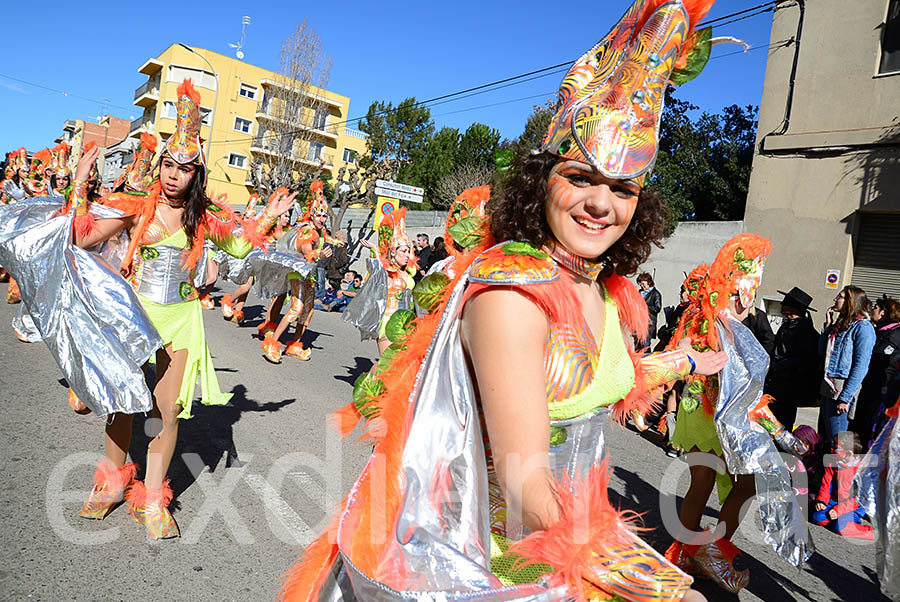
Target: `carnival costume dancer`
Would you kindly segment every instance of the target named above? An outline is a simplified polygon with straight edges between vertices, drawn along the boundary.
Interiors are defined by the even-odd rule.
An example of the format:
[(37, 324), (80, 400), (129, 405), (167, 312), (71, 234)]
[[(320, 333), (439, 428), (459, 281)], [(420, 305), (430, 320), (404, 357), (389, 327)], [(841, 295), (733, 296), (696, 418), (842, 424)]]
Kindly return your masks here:
[[(204, 404), (225, 404), (231, 395), (220, 393), (205, 338), (196, 287), (205, 280), (204, 241), (208, 240), (236, 255), (248, 254), (258, 234), (270, 230), (277, 216), (288, 209), (293, 198), (276, 199), (263, 214), (256, 230), (237, 238), (232, 232), (235, 225), (233, 213), (210, 202), (204, 193), (205, 169), (200, 144), (199, 95), (187, 79), (178, 89), (177, 128), (167, 142), (159, 162), (159, 179), (141, 194), (118, 193), (105, 196), (101, 207), (86, 203), (86, 182), (99, 150), (89, 150), (78, 164), (69, 213), (29, 230), (0, 233), (0, 257), (15, 274), (28, 277), (21, 282), (26, 304), (50, 349), (78, 397), (100, 418), (112, 414), (106, 425), (106, 455), (98, 467), (91, 492), (79, 515), (100, 520), (120, 503), (126, 491), (130, 515), (145, 525), (148, 536), (157, 539), (178, 536), (178, 528), (167, 507), (173, 495), (165, 477), (175, 447), (179, 418), (190, 418), (194, 388), (199, 376)], [(149, 444), (144, 482), (135, 480), (136, 465), (125, 463), (130, 441), (133, 413), (151, 411), (159, 426)], [(131, 286), (103, 262), (70, 244), (73, 230), (77, 247), (91, 248), (127, 230), (131, 239), (120, 265)], [(151, 397), (139, 366), (156, 354), (156, 385)], [(111, 207), (119, 210), (118, 217), (95, 219), (94, 211), (109, 212)], [(30, 262), (46, 262), (36, 271)]]
[[(770, 246), (769, 240), (754, 234), (741, 234), (728, 241), (721, 249), (677, 326), (673, 341), (687, 337), (696, 350), (726, 350), (729, 360), (721, 374), (689, 377), (678, 407), (676, 425), (670, 444), (687, 452), (707, 452), (725, 460), (727, 475), (704, 463), (691, 463), (691, 484), (681, 508), (682, 532), (667, 552), (667, 556), (685, 570), (707, 575), (728, 591), (737, 592), (749, 583), (749, 570), (740, 568), (740, 552), (730, 541), (740, 522), (740, 512), (745, 502), (757, 492), (765, 539), (783, 559), (796, 566), (807, 560), (812, 550), (801, 506), (793, 494), (789, 469), (780, 457), (770, 433), (783, 445), (784, 431), (770, 413), (762, 414), (767, 404), (762, 395), (762, 387), (768, 367), (768, 356), (751, 332), (739, 322), (753, 306)], [(700, 523), (710, 493), (716, 484), (723, 504), (717, 528), (710, 532), (700, 532)]]
[[(304, 213), (297, 224), (276, 242), (276, 250), (301, 257), (309, 264), (300, 271), (290, 271), (286, 276), (291, 296), (289, 310), (281, 319), (273, 331), (265, 332), (261, 345), (266, 359), (274, 363), (280, 363), (282, 352), (280, 337), (292, 323), (297, 323), (292, 340), (284, 348), (284, 355), (302, 360), (310, 360), (311, 349), (302, 347), (301, 338), (311, 320), (314, 309), (316, 278), (315, 266), (321, 257), (331, 257), (332, 246), (345, 244), (331, 237), (325, 226), (330, 212), (324, 196), (323, 183), (316, 179), (310, 186)], [(259, 260), (276, 260), (277, 256), (266, 255)]]
[(858, 501), (876, 525), (876, 566), (882, 593), (895, 602), (900, 602), (900, 425), (900, 397), (892, 407), (886, 411), (888, 420), (864, 458), (855, 477), (854, 484)]
[(7, 166), (3, 181), (0, 187), (0, 202), (6, 204), (24, 199), (28, 196), (24, 186), (29, 174), (27, 158), (27, 153), (26, 148), (22, 147), (12, 152), (7, 154)]
[(371, 256), (367, 261), (368, 277), (363, 286), (344, 311), (342, 319), (360, 329), (361, 339), (376, 339), (380, 355), (392, 344), (386, 333), (386, 324), (397, 310), (412, 308), (412, 290), (415, 285), (413, 278), (416, 268), (412, 244), (407, 234), (405, 224), (406, 208), (401, 208), (385, 216), (377, 228), (377, 246), (362, 238), (359, 243), (370, 250)]
[(603, 425), (611, 407), (620, 420), (633, 407), (650, 404), (650, 390), (691, 373), (714, 374), (725, 364), (725, 354), (682, 349), (637, 358), (627, 341), (648, 331), (646, 306), (623, 274), (633, 273), (665, 230), (661, 201), (641, 188), (656, 155), (659, 120), (665, 88), (675, 65), (696, 64), (687, 58), (691, 48), (702, 50), (692, 29), (712, 3), (638, 1), (606, 37), (575, 64), (562, 83), (559, 107), (539, 154), (522, 159), (488, 206), (493, 238), (501, 243), (487, 248), (489, 237), (454, 263), (456, 274), (433, 313), (417, 321), (398, 311), (385, 329), (400, 345), (378, 375), (337, 417), (344, 431), (354, 426), (354, 411), (372, 419), (368, 431), (375, 450), (328, 532), (309, 546), (281, 592), (286, 600), (340, 599), (342, 592), (359, 600), (562, 600), (566, 599), (689, 600), (703, 597), (688, 589), (692, 579), (643, 543), (607, 499), (608, 469), (603, 457)]

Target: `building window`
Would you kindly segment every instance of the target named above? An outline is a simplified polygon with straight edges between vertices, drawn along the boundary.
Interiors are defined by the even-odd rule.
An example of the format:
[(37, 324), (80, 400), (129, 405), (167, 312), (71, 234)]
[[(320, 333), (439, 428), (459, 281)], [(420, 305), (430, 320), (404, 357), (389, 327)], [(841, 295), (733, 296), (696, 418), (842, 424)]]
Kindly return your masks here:
[[(176, 103), (172, 101), (164, 101), (162, 111), (161, 118), (177, 119)], [(201, 124), (209, 127), (210, 123), (211, 109), (200, 106), (199, 110), (201, 117)]]
[(250, 120), (244, 119), (236, 116), (234, 124), (234, 130), (240, 132), (246, 133), (250, 133), (252, 128), (252, 124)]
[(358, 153), (354, 149), (345, 148), (343, 151), (343, 163), (356, 163)]
[(248, 84), (242, 83), (240, 87), (239, 94), (241, 96), (252, 100), (256, 98), (257, 88)]
[(324, 130), (326, 123), (328, 112), (328, 110), (320, 108), (316, 110), (313, 119), (312, 128), (320, 130)]
[(307, 157), (307, 161), (316, 161), (321, 158), (322, 152), (324, 145), (320, 143), (310, 143), (308, 150)]
[(246, 168), (246, 161), (247, 157), (236, 153), (230, 153), (228, 160), (228, 165), (235, 168), (244, 169)]
[(886, 18), (882, 35), (882, 47), (881, 60), (879, 68), (879, 73), (885, 73), (900, 72), (900, 0), (890, 0), (888, 8), (888, 13)]
[(172, 65), (168, 66), (167, 81), (180, 83), (185, 79), (191, 79), (192, 83), (195, 87), (202, 87), (213, 90), (216, 90), (216, 79), (214, 74), (195, 68)]

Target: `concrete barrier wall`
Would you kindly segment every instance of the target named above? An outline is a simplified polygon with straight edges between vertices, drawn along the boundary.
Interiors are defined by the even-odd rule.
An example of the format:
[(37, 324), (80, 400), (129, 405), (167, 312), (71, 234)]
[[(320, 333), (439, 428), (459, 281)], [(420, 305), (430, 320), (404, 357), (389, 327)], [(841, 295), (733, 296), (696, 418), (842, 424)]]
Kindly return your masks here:
[[(723, 244), (732, 237), (742, 232), (743, 221), (722, 222), (680, 222), (672, 236), (665, 240), (663, 249), (654, 247), (650, 257), (639, 270), (648, 272), (653, 276), (656, 287), (663, 296), (663, 307), (677, 305), (680, 287), (685, 277), (685, 272), (689, 272), (702, 263), (710, 264)], [(662, 313), (657, 323), (663, 323)]]
[[(680, 286), (684, 278), (684, 272), (688, 272), (701, 263), (711, 263), (719, 249), (726, 241), (742, 231), (743, 221), (725, 222), (681, 222), (671, 237), (666, 240), (662, 249), (655, 248), (647, 262), (642, 266), (641, 271), (648, 271), (653, 275), (657, 288), (663, 296), (663, 305), (677, 305)], [(375, 241), (372, 229), (373, 210), (368, 209), (348, 209), (341, 222), (341, 229), (348, 231), (351, 244), (351, 269), (365, 272), (366, 250), (355, 243), (361, 237)], [(427, 233), (431, 241), (444, 234), (445, 212), (429, 211), (407, 211), (407, 230), (411, 239), (419, 233)]]

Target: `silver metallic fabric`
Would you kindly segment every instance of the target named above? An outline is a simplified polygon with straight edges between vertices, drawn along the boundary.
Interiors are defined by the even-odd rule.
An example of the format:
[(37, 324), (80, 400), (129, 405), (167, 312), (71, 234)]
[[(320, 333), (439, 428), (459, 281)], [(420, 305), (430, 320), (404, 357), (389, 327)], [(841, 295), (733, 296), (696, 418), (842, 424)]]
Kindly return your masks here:
[(255, 280), (254, 288), (257, 294), (264, 299), (270, 299), (289, 291), (288, 276), (293, 273), (297, 273), (303, 278), (315, 276), (316, 264), (308, 261), (302, 256), (296, 253), (274, 250), (254, 250), (246, 257)]
[(367, 258), (367, 267), (369, 276), (357, 294), (346, 307), (342, 317), (343, 321), (353, 325), (360, 331), (361, 340), (377, 338), (380, 322), (386, 308), (388, 292), (387, 272), (378, 260), (374, 258)]
[(862, 461), (854, 480), (856, 496), (860, 504), (876, 525), (876, 567), (882, 592), (894, 602), (900, 602), (900, 430), (897, 417), (892, 417), (885, 426)]
[(194, 291), (195, 287), (203, 286), (206, 280), (207, 253), (202, 253), (195, 269), (188, 269), (183, 265), (185, 249), (169, 245), (143, 246), (139, 251), (142, 258), (138, 272), (137, 292), (144, 297), (158, 304), (165, 305), (184, 302)]
[(112, 268), (96, 255), (74, 246), (71, 241), (73, 215), (51, 217), (62, 204), (62, 198), (45, 198), (33, 202), (27, 201), (0, 207), (0, 261), (18, 282), (25, 307), (70, 386), (82, 401), (100, 418), (114, 412), (134, 413), (149, 411), (152, 406), (151, 395), (140, 368), (163, 343), (143, 309), (131, 286)]
[(770, 435), (756, 422), (749, 419), (749, 412), (756, 406), (762, 395), (762, 389), (769, 363), (769, 357), (752, 332), (727, 313), (721, 313), (716, 322), (723, 350), (728, 354), (728, 360), (720, 375), (720, 388), (715, 414), (715, 425), (729, 471), (733, 474), (751, 474), (755, 476), (758, 503), (764, 538), (783, 559), (795, 566), (799, 566), (811, 556), (813, 548), (803, 510), (795, 495), (789, 470)]
[[(342, 595), (348, 600), (395, 602), (410, 601), (472, 601), (548, 602), (571, 599), (566, 588), (550, 588), (542, 582), (505, 587), (490, 571), (490, 517), (488, 499), (488, 478), (483, 437), (476, 396), (461, 343), (459, 311), (469, 278), (465, 274), (451, 291), (448, 303), (419, 371), (411, 399), (414, 409), (402, 460), (405, 477), (404, 497), (394, 534), (384, 554), (405, 569), (389, 573), (406, 575), (401, 587), (393, 588), (370, 578), (355, 567), (347, 552), (353, 532), (342, 523), (338, 530), (342, 566), (321, 602), (334, 602), (346, 588), (338, 588), (342, 575), (348, 576), (354, 596)], [(555, 476), (585, 474), (603, 457), (603, 428), (609, 411), (602, 409), (578, 418), (550, 423), (566, 432), (559, 445), (550, 448), (550, 462)], [(351, 491), (350, 504), (369, 502), (356, 500)], [(438, 501), (430, 493), (441, 490)]]
[(224, 251), (218, 250), (215, 256), (215, 261), (218, 265), (218, 277), (229, 281), (238, 285), (243, 285), (253, 276), (252, 267), (249, 259), (249, 255), (240, 259), (229, 254)]
[(41, 339), (41, 335), (29, 313), (28, 313), (24, 304), (20, 304), (16, 315), (12, 321), (12, 325), (18, 337), (23, 340), (29, 343), (39, 342)]

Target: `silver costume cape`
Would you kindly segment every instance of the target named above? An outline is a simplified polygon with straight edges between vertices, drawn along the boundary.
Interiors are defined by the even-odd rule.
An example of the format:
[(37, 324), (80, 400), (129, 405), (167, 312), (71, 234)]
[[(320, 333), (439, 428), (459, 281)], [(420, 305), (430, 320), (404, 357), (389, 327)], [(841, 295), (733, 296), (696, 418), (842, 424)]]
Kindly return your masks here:
[[(345, 309), (342, 316), (342, 320), (353, 325), (360, 330), (361, 340), (372, 339), (377, 339), (380, 323), (385, 312), (388, 295), (388, 273), (377, 258), (367, 258), (367, 268), (369, 276), (357, 294), (350, 302)], [(411, 309), (413, 305), (411, 290), (405, 290), (399, 304), (398, 309)]]
[[(474, 387), (461, 342), (459, 311), (470, 276), (464, 273), (452, 291), (443, 315), (416, 377), (416, 383), (411, 396), (412, 416), (402, 461), (405, 478), (405, 490), (394, 531), (384, 556), (404, 567), (405, 581), (399, 589), (377, 581), (358, 570), (345, 552), (352, 535), (347, 518), (352, 506), (370, 503), (350, 492), (348, 505), (342, 514), (336, 538), (341, 551), (320, 597), (320, 602), (341, 600), (371, 602), (545, 602), (572, 600), (567, 587), (550, 587), (543, 581), (505, 587), (490, 570), (490, 518), (487, 470), (483, 434)], [(555, 477), (585, 475), (604, 458), (604, 426), (610, 411), (604, 407), (571, 420), (551, 421), (551, 425), (566, 431), (559, 445), (550, 447), (550, 465)], [(429, 493), (445, 487), (446, 491), (438, 504)], [(372, 459), (363, 470), (372, 470)]]
[(759, 402), (769, 363), (768, 355), (750, 330), (727, 313), (721, 313), (716, 322), (723, 350), (729, 358), (719, 377), (719, 392), (714, 420), (726, 463), (731, 474), (753, 474), (755, 478), (758, 503), (764, 538), (784, 560), (798, 567), (810, 557), (814, 549), (808, 530), (805, 514), (795, 495), (789, 470), (770, 435), (758, 423), (749, 419), (749, 413)]
[(257, 295), (265, 299), (270, 299), (289, 291), (288, 276), (293, 273), (299, 274), (301, 278), (315, 277), (317, 264), (306, 260), (303, 256), (295, 251), (296, 239), (301, 226), (306, 225), (306, 222), (295, 225), (273, 245), (264, 250), (255, 250), (245, 258), (250, 267), (250, 272), (255, 278), (254, 288)]
[(900, 602), (900, 429), (897, 417), (891, 417), (863, 459), (854, 479), (855, 494), (860, 504), (876, 525), (876, 568), (883, 593), (894, 602)]
[[(243, 258), (237, 258), (221, 250), (217, 250), (214, 260), (218, 265), (218, 277), (229, 281), (238, 285), (243, 285), (253, 276), (252, 269), (249, 259), (249, 255)], [(250, 252), (256, 252), (256, 250)]]
[[(153, 402), (140, 367), (162, 344), (162, 340), (143, 309), (130, 284), (98, 256), (71, 244), (73, 215), (51, 217), (63, 204), (63, 198), (41, 198), (0, 207), (0, 261), (19, 284), (25, 308), (72, 389), (99, 418), (114, 412), (134, 413), (149, 411)], [(91, 210), (102, 217), (121, 215), (108, 208), (94, 206)]]

